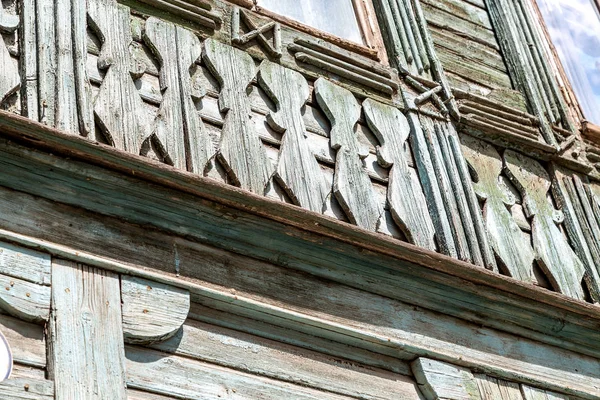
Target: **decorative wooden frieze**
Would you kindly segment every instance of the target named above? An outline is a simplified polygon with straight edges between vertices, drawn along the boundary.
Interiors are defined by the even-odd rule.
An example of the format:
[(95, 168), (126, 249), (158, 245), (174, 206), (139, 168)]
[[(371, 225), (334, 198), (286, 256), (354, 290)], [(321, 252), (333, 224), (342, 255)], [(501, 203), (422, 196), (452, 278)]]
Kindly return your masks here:
[(212, 11), (212, 7), (209, 2), (202, 0), (187, 1), (183, 0), (138, 0), (141, 2), (149, 5), (157, 9), (165, 11), (178, 16), (199, 25), (207, 28), (210, 30), (216, 30), (221, 25), (222, 21), (221, 17), (216, 13)]
[(368, 99), (363, 102), (363, 107), (366, 119), (371, 129), (381, 144), (377, 149), (378, 162), (384, 167), (390, 168), (387, 195), (387, 199), (393, 219), (400, 227), (410, 242), (419, 246), (436, 251), (435, 232), (425, 197), (418, 182), (414, 180), (408, 167), (408, 161), (405, 156), (404, 145), (411, 131), (410, 125), (406, 117), (396, 108)]
[(123, 327), (124, 340), (128, 343), (150, 343), (169, 339), (176, 334), (186, 320), (190, 306), (190, 293), (186, 290), (136, 277), (122, 276), (121, 281), (121, 292)]
[(525, 94), (530, 110), (540, 119), (541, 131), (545, 140), (548, 144), (557, 148), (564, 146), (563, 142), (573, 135), (574, 128), (570, 119), (568, 110), (553, 73), (551, 72), (534, 17), (530, 13), (529, 6), (522, 0), (515, 1), (505, 0), (489, 0), (487, 6), (494, 28), (507, 63), (510, 75), (517, 88)]
[(510, 276), (526, 282), (532, 282), (533, 264), (535, 257), (531, 244), (527, 241), (507, 207), (514, 205), (516, 200), (510, 191), (500, 178), (503, 167), (503, 161), (501, 156), (492, 145), (466, 135), (461, 138), (463, 153), (475, 174), (476, 178), (473, 187), (478, 196), (485, 201), (483, 211), (486, 229), (489, 235), (490, 243), (495, 253), (502, 262)]
[(226, 114), (222, 129), (219, 149), (217, 153), (217, 158), (227, 171), (228, 175), (235, 184), (256, 193), (263, 194), (272, 174), (271, 166), (261, 142), (250, 120), (250, 104), (246, 90), (256, 75), (256, 69), (254, 61), (250, 55), (242, 51), (216, 41), (212, 39), (207, 39), (204, 44), (203, 60), (211, 72), (221, 85), (221, 91), (219, 97), (219, 109)]
[(145, 40), (160, 62), (160, 85), (163, 96), (159, 111), (154, 124), (154, 130), (151, 139), (154, 148), (158, 150), (167, 162), (179, 169), (192, 171), (202, 175), (205, 167), (214, 152), (212, 142), (196, 109), (194, 100), (200, 97), (200, 91), (194, 87), (190, 73), (190, 69), (201, 56), (201, 45), (199, 39), (191, 32), (173, 24), (151, 17), (146, 21)]
[(552, 191), (559, 207), (563, 210), (565, 217), (565, 225), (569, 238), (578, 257), (584, 262), (589, 277), (588, 286), (594, 300), (600, 301), (599, 285), (600, 275), (600, 208), (594, 197), (590, 184), (587, 178), (561, 167), (555, 166), (553, 170), (554, 175)]
[(49, 352), (48, 373), (55, 383), (55, 394), (57, 399), (126, 399), (124, 338), (123, 340), (119, 279), (116, 274), (64, 260), (54, 259), (52, 265), (52, 311), (48, 330)]
[(325, 113), (331, 124), (330, 141), (331, 147), (336, 150), (336, 157), (333, 192), (351, 222), (363, 228), (374, 231), (376, 230), (382, 211), (375, 198), (373, 187), (362, 161), (368, 154), (368, 150), (359, 143), (355, 127), (360, 116), (361, 107), (351, 92), (330, 82), (323, 78), (319, 78), (315, 83), (315, 94), (318, 102)]
[(554, 209), (547, 196), (551, 185), (549, 175), (539, 162), (508, 149), (504, 154), (504, 159), (507, 175), (522, 195), (524, 208), (527, 217), (532, 219), (532, 233), (533, 247), (538, 259), (538, 263), (556, 290), (576, 299), (586, 299), (581, 283), (585, 273), (585, 266), (570, 247), (565, 237), (556, 225), (564, 220), (563, 213)]
[(7, 97), (14, 93), (20, 86), (20, 77), (18, 67), (12, 58), (5, 44), (1, 34), (4, 32), (11, 33), (15, 31), (19, 25), (19, 16), (8, 14), (0, 1), (0, 106), (3, 104)]
[[(274, 21), (268, 22), (260, 27), (254, 22), (247, 11), (234, 6), (232, 9), (231, 24), (231, 35), (233, 44), (240, 47), (246, 45), (251, 41), (256, 39), (265, 53), (270, 57), (279, 59), (282, 55), (281, 46), (281, 27), (279, 23)], [(242, 29), (243, 25), (251, 31), (241, 34), (239, 29)], [(272, 40), (267, 39), (265, 35), (268, 31), (272, 31)]]
[(271, 128), (284, 134), (281, 144), (275, 177), (295, 204), (319, 213), (323, 211), (327, 197), (331, 191), (316, 160), (314, 153), (310, 148), (306, 135), (306, 129), (302, 115), (302, 109), (305, 105), (310, 93), (308, 84), (303, 76), (299, 73), (268, 61), (263, 61), (260, 67), (259, 82), (261, 86), (276, 105), (277, 111), (269, 113), (267, 120)]
[(143, 103), (133, 80), (133, 76), (140, 76), (144, 71), (143, 65), (135, 60), (131, 53), (132, 41), (130, 23), (130, 13), (128, 8), (119, 4), (114, 0), (90, 0), (88, 4), (89, 21), (92, 29), (96, 32), (102, 43), (100, 54), (98, 60), (98, 69), (106, 71), (105, 75), (94, 103), (94, 112), (101, 131), (109, 143), (119, 149), (135, 154), (139, 154), (142, 148), (142, 144), (149, 136), (151, 132), (151, 126), (149, 118), (143, 109)]
[(363, 60), (348, 52), (341, 49), (337, 49), (320, 40), (310, 40), (302, 38), (296, 38), (293, 43), (288, 45), (288, 50), (293, 53), (296, 60), (300, 65), (308, 65), (321, 72), (333, 74), (356, 85), (364, 87), (387, 96), (390, 96), (398, 90), (399, 84), (392, 79), (392, 73), (387, 69), (376, 63)]

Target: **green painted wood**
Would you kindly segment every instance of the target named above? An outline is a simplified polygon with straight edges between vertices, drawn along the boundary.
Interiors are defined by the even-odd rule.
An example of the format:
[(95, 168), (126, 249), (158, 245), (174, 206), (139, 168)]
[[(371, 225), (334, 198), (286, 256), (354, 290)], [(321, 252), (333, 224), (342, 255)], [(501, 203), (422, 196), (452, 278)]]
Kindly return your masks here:
[(52, 315), (49, 326), (49, 374), (55, 383), (56, 399), (126, 399), (124, 363), (124, 349), (121, 312), (119, 278), (116, 274), (64, 260), (53, 259), (52, 270)]

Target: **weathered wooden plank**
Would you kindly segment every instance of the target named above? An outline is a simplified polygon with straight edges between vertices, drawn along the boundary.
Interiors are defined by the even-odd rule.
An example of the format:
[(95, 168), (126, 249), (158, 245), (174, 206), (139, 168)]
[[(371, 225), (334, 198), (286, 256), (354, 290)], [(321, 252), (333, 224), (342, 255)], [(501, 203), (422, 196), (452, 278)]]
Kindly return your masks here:
[(480, 395), (476, 379), (468, 369), (459, 367), (454, 365), (426, 358), (419, 358), (412, 362), (413, 373), (422, 392), (428, 400), (488, 400)]
[(368, 123), (381, 144), (378, 148), (378, 162), (385, 167), (391, 167), (389, 178), (389, 185), (387, 193), (387, 198), (394, 220), (400, 227), (410, 242), (419, 246), (433, 250), (437, 248), (434, 238), (435, 232), (424, 195), (420, 186), (415, 187), (408, 166), (403, 148), (411, 130), (408, 120), (398, 109), (368, 99), (363, 102), (363, 108)]
[(190, 306), (190, 297), (188, 291), (160, 283), (129, 276), (121, 276), (121, 294), (124, 338), (129, 343), (149, 343), (168, 339), (177, 333), (187, 317)]
[(0, 242), (0, 273), (4, 275), (17, 278), (37, 284), (50, 285), (51, 270), (50, 255), (45, 253), (29, 249), (4, 242)]
[(488, 375), (480, 374), (474, 374), (482, 400), (523, 400), (520, 389), (520, 385), (516, 383), (497, 379)]
[(315, 94), (318, 102), (330, 121), (332, 126), (330, 137), (331, 147), (337, 151), (334, 179), (333, 192), (351, 222), (371, 231), (375, 231), (382, 212), (383, 211), (375, 201), (371, 182), (362, 167), (362, 160), (368, 155), (368, 151), (358, 142), (355, 127), (360, 114), (360, 106), (351, 92), (320, 77), (315, 83)]
[(309, 87), (302, 74), (265, 60), (260, 66), (259, 83), (277, 107), (277, 111), (269, 114), (267, 118), (270, 128), (283, 133), (275, 177), (295, 204), (319, 213), (323, 211), (326, 199), (331, 191), (326, 182), (308, 142), (301, 110), (306, 104), (309, 94)]
[(294, 385), (213, 365), (206, 363), (169, 355), (155, 351), (133, 347), (126, 347), (127, 363), (127, 383), (130, 388), (150, 391), (159, 394), (184, 398), (198, 399), (241, 398), (258, 398), (268, 400), (294, 399), (303, 400), (337, 400), (348, 399), (348, 397), (315, 390), (298, 385)]
[(48, 320), (50, 309), (50, 287), (37, 284), (17, 278), (0, 274), (0, 308), (12, 315), (27, 321), (38, 322)]
[(7, 315), (0, 315), (0, 329), (10, 344), (15, 362), (30, 366), (44, 368), (46, 365), (46, 346), (44, 338), (44, 327), (39, 325), (25, 322)]
[[(20, 76), (18, 67), (14, 62), (0, 33), (0, 105), (20, 87)], [(20, 22), (18, 16), (9, 14), (5, 11), (2, 3), (0, 1), (0, 32), (3, 32), (13, 33), (18, 27)]]
[(556, 393), (550, 392), (542, 389), (531, 387), (527, 385), (521, 385), (521, 389), (523, 396), (524, 400), (569, 400), (569, 396), (563, 395)]
[(23, 115), (37, 121), (39, 120), (38, 105), (38, 74), (37, 70), (38, 66), (37, 55), (37, 27), (36, 4), (36, 0), (25, 0), (21, 2), (21, 16), (23, 23), (20, 31), (19, 44), (22, 61), (23, 87), (21, 91), (22, 99), (22, 107)]
[(77, 124), (78, 122), (78, 130), (81, 135), (88, 137), (94, 137), (95, 131), (93, 101), (90, 81), (85, 64), (87, 59), (87, 0), (71, 0), (71, 9), (72, 37), (69, 39), (73, 41), (72, 48), (73, 78), (75, 89)]
[(515, 204), (516, 199), (500, 179), (503, 167), (502, 158), (493, 146), (480, 140), (465, 135), (461, 138), (463, 153), (475, 172), (477, 179), (473, 186), (476, 192), (485, 201), (483, 212), (490, 241), (492, 247), (512, 277), (527, 282), (532, 282), (533, 277), (532, 268), (535, 257), (531, 244), (525, 242), (519, 227), (507, 207)]
[(271, 176), (271, 168), (263, 147), (249, 120), (250, 110), (246, 89), (255, 76), (256, 70), (254, 62), (250, 55), (242, 51), (210, 39), (204, 42), (203, 60), (221, 85), (221, 92), (219, 98), (220, 111), (226, 113), (217, 157), (234, 183), (255, 193), (263, 194)]
[(126, 399), (124, 363), (124, 354), (119, 279), (116, 274), (68, 261), (53, 258), (52, 269), (52, 315), (49, 326), (49, 376), (55, 380), (55, 391), (57, 399)]
[(88, 10), (90, 26), (101, 40), (102, 46), (98, 62), (98, 68), (106, 72), (94, 104), (94, 112), (102, 132), (109, 144), (119, 149), (139, 155), (143, 143), (150, 134), (151, 126), (146, 113), (142, 112), (143, 104), (131, 75), (139, 75), (143, 73), (142, 66), (132, 57), (129, 49), (132, 45), (129, 8), (118, 4), (115, 0), (90, 0), (88, 4)]
[(486, 10), (473, 4), (464, 0), (421, 0), (421, 2), (432, 6), (431, 12), (435, 12), (433, 8), (449, 13), (467, 21), (478, 24), (487, 29), (492, 30), (492, 25)]
[(0, 383), (0, 397), (4, 400), (50, 400), (54, 399), (54, 381), (44, 379), (43, 372), (41, 377), (33, 377), (30, 371), (25, 367), (15, 366), (11, 378)]
[[(499, 71), (473, 59), (466, 58), (462, 55), (452, 51), (448, 51), (439, 47), (438, 55), (445, 69), (469, 81), (475, 82), (480, 85), (491, 89), (504, 88), (512, 88), (511, 80), (507, 73), (503, 71)], [(460, 46), (457, 51), (460, 51)]]
[(55, 76), (49, 71), (56, 71), (56, 43), (55, 39), (56, 35), (55, 22), (55, 0), (39, 0), (35, 2), (36, 7), (37, 47), (37, 61), (38, 91), (39, 89), (38, 99), (39, 121), (50, 126), (54, 126), (55, 120), (55, 104), (56, 82)]
[(78, 28), (84, 29), (83, 32), (75, 32), (72, 19), (72, 12), (76, 11), (71, 6), (85, 7), (85, 2), (78, 4), (69, 0), (55, 1), (54, 8), (55, 28), (56, 66), (56, 70), (62, 73), (56, 74), (55, 101), (55, 127), (66, 132), (74, 133), (78, 131), (77, 109), (77, 102), (75, 84), (75, 78), (73, 50), (73, 38), (77, 35), (85, 35), (85, 26), (78, 25)]
[(561, 211), (556, 211), (548, 200), (547, 195), (551, 185), (550, 178), (545, 169), (536, 161), (512, 150), (508, 150), (503, 154), (507, 173), (511, 181), (518, 189), (522, 195), (526, 213), (529, 218), (533, 218), (532, 223), (532, 231), (533, 247), (540, 265), (555, 288), (562, 293), (578, 299), (584, 299), (585, 295), (582, 287), (582, 280), (586, 268), (571, 248), (566, 239), (555, 223), (562, 222), (564, 217)]
[(154, 147), (158, 149), (162, 157), (170, 164), (182, 170), (190, 170), (202, 174), (209, 159), (213, 154), (212, 143), (196, 110), (192, 98), (197, 96), (193, 91), (193, 86), (191, 80), (190, 69), (201, 56), (201, 47), (199, 39), (191, 32), (168, 22), (153, 17), (146, 20), (145, 33), (146, 42), (151, 48), (161, 63), (160, 76), (160, 90), (162, 97), (159, 111), (154, 124), (154, 131), (151, 137)]
[(170, 340), (150, 346), (154, 349), (168, 353), (192, 358), (262, 376), (317, 389), (363, 399), (384, 399), (393, 393), (397, 397), (403, 399), (419, 399), (418, 390), (414, 382), (409, 378), (401, 375), (355, 363), (348, 360), (327, 356), (274, 341), (228, 329), (222, 328), (196, 321), (188, 320), (181, 331)]
[(130, 400), (171, 400), (176, 399), (173, 397), (169, 397), (143, 391), (131, 389), (127, 389), (127, 399)]

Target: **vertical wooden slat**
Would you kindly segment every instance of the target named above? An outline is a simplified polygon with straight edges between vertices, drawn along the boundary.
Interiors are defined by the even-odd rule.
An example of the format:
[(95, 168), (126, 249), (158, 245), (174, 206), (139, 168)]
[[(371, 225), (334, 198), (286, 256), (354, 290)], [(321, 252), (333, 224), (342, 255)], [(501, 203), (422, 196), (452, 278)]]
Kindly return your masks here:
[(49, 328), (49, 374), (55, 381), (56, 399), (126, 399), (124, 355), (119, 278), (116, 274), (68, 261), (54, 259), (52, 266), (52, 307)]

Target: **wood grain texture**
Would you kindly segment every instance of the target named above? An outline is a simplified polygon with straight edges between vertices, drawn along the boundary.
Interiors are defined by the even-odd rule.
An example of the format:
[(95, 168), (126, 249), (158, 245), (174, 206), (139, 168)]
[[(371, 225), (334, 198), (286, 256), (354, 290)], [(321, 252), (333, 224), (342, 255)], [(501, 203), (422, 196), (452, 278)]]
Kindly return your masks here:
[(532, 232), (533, 246), (537, 256), (538, 263), (557, 290), (569, 296), (579, 299), (585, 298), (582, 286), (582, 281), (586, 268), (574, 252), (556, 224), (563, 221), (562, 212), (555, 210), (547, 197), (551, 185), (549, 175), (539, 162), (508, 149), (504, 154), (504, 159), (506, 166), (506, 171), (511, 181), (519, 190), (522, 196), (526, 214), (532, 221)]
[(305, 124), (302, 115), (302, 110), (308, 99), (310, 92), (308, 84), (303, 76), (297, 72), (265, 60), (260, 66), (259, 83), (276, 106), (277, 110), (268, 114), (267, 121), (272, 129), (283, 133), (275, 177), (295, 204), (319, 213), (323, 212), (326, 199), (331, 190), (326, 181), (307, 139)]
[(129, 8), (118, 4), (115, 0), (89, 0), (88, 5), (88, 10), (90, 26), (103, 43), (98, 61), (98, 69), (106, 71), (94, 104), (94, 111), (97, 122), (108, 143), (119, 149), (135, 154), (140, 154), (142, 143), (150, 136), (151, 126), (147, 115), (143, 110), (143, 103), (134, 83), (132, 76), (143, 72), (141, 65), (137, 64), (131, 53), (132, 40), (131, 33)]
[(37, 121), (39, 120), (38, 104), (38, 71), (37, 48), (37, 27), (36, 0), (23, 0), (21, 3), (21, 18), (23, 22), (20, 32), (19, 42), (20, 52), (22, 56), (22, 61), (23, 86), (21, 92), (22, 100), (21, 104), (22, 110), (22, 115)]
[(13, 354), (13, 358), (16, 363), (39, 368), (45, 368), (46, 364), (46, 345), (44, 331), (44, 327), (40, 325), (29, 323), (7, 315), (0, 315), (0, 330), (10, 344)]
[(333, 192), (351, 222), (361, 227), (372, 231), (376, 230), (382, 211), (375, 199), (372, 183), (363, 167), (362, 161), (368, 154), (368, 150), (363, 147), (358, 140), (355, 127), (360, 115), (360, 106), (351, 92), (320, 77), (315, 83), (315, 93), (317, 101), (325, 113), (331, 124), (330, 141), (331, 147), (336, 150), (336, 161), (334, 177)]
[(33, 376), (27, 368), (16, 365), (10, 378), (0, 383), (0, 397), (4, 400), (50, 400), (54, 399), (54, 383), (50, 380), (46, 380), (43, 376)]
[(465, 135), (461, 138), (463, 153), (476, 174), (476, 180), (473, 184), (474, 189), (479, 197), (485, 200), (483, 212), (491, 245), (495, 252), (502, 262), (510, 276), (525, 282), (532, 282), (533, 275), (533, 264), (535, 256), (531, 245), (524, 240), (519, 227), (507, 207), (514, 205), (516, 200), (500, 178), (503, 166), (502, 158), (493, 146), (480, 140)]
[(48, 320), (50, 309), (50, 287), (37, 284), (13, 277), (0, 274), (0, 308), (12, 315), (27, 321), (38, 322)]
[(50, 285), (51, 272), (50, 259), (50, 255), (48, 254), (36, 251), (4, 242), (0, 242), (0, 274), (18, 278), (34, 283), (44, 285)]
[(152, 350), (133, 347), (126, 347), (127, 361), (127, 384), (130, 388), (150, 391), (154, 393), (181, 398), (216, 400), (226, 398), (277, 400), (286, 399), (309, 400), (337, 400), (348, 399), (348, 397), (325, 392), (245, 373), (232, 369), (216, 366), (206, 363), (170, 355)]
[(570, 400), (569, 396), (564, 395), (532, 387), (525, 385), (521, 385), (521, 389), (523, 396), (523, 400)]
[(121, 293), (123, 324), (123, 332), (126, 343), (149, 343), (168, 339), (177, 333), (187, 317), (190, 306), (190, 296), (188, 291), (168, 285), (140, 278), (128, 276), (121, 276)]
[(418, 399), (418, 390), (414, 382), (408, 377), (350, 361), (346, 359), (322, 354), (264, 338), (192, 320), (188, 320), (178, 334), (167, 341), (152, 345), (152, 348), (167, 353), (195, 359), (295, 384), (361, 399), (387, 399), (391, 394), (402, 399)]
[(49, 326), (49, 376), (55, 380), (55, 391), (57, 399), (126, 399), (124, 361), (124, 351), (120, 297), (119, 278), (116, 274), (64, 260), (53, 259), (52, 270), (52, 314)]
[(524, 400), (521, 394), (520, 385), (516, 383), (506, 381), (482, 374), (475, 374), (475, 376), (482, 400)]
[(427, 400), (488, 400), (480, 395), (476, 379), (468, 369), (452, 365), (447, 363), (425, 358), (417, 358), (411, 365), (418, 384)]
[(54, 126), (55, 122), (55, 108), (56, 78), (48, 71), (56, 71), (57, 66), (56, 43), (55, 39), (56, 35), (55, 20), (55, 0), (39, 0), (35, 2), (36, 10), (37, 61), (38, 87), (39, 121), (49, 126)]
[(271, 166), (261, 142), (250, 121), (250, 106), (246, 90), (255, 76), (256, 70), (254, 62), (250, 55), (242, 51), (216, 41), (208, 38), (204, 43), (203, 60), (211, 72), (221, 85), (221, 92), (219, 96), (220, 111), (227, 114), (223, 125), (217, 158), (227, 171), (229, 176), (235, 184), (254, 193), (263, 194), (272, 174)]
[(191, 32), (168, 22), (152, 17), (146, 21), (145, 30), (145, 41), (153, 51), (160, 63), (160, 87), (162, 95), (161, 105), (154, 124), (154, 129), (151, 138), (153, 146), (166, 162), (182, 170), (189, 170), (202, 174), (207, 163), (213, 152), (211, 140), (196, 110), (192, 97), (198, 95), (192, 91), (193, 86), (191, 80), (190, 69), (201, 55), (201, 45), (199, 39)]
[(0, 106), (4, 102), (6, 98), (15, 92), (20, 86), (20, 76), (18, 67), (12, 58), (6, 46), (1, 33), (6, 32), (10, 33), (15, 31), (18, 27), (20, 22), (18, 16), (9, 14), (4, 10), (4, 6), (0, 2), (0, 87)]
[(382, 166), (390, 168), (387, 198), (394, 221), (399, 225), (410, 242), (419, 246), (436, 251), (435, 232), (424, 195), (420, 185), (416, 185), (409, 170), (404, 150), (405, 143), (411, 131), (409, 123), (405, 116), (397, 109), (372, 100), (368, 99), (363, 102), (363, 108), (366, 119), (371, 129), (381, 144), (377, 149), (378, 161)]

